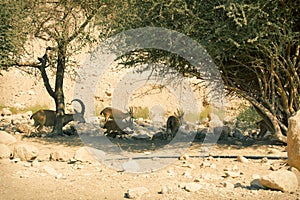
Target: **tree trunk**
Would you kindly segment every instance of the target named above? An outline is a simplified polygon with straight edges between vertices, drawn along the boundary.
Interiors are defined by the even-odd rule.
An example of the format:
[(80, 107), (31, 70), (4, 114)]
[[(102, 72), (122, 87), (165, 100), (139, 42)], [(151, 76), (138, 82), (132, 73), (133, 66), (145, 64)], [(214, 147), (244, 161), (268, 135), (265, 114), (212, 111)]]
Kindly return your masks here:
[(65, 67), (66, 53), (66, 45), (62, 41), (58, 46), (58, 54), (57, 69), (56, 74), (55, 91), (55, 95), (56, 113), (56, 117), (55, 124), (52, 131), (52, 134), (62, 135), (63, 133), (62, 129), (63, 125), (63, 119), (65, 112), (64, 94), (63, 89), (64, 71)]

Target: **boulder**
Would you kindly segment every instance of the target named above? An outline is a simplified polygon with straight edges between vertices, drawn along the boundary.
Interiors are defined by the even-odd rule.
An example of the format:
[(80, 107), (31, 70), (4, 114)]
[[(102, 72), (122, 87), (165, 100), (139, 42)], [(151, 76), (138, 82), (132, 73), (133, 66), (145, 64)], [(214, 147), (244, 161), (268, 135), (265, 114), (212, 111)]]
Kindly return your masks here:
[(5, 131), (0, 131), (0, 144), (6, 144), (6, 145), (14, 143), (17, 141), (15, 137)]
[(83, 147), (79, 148), (75, 153), (74, 158), (75, 159), (78, 161), (92, 163), (97, 162), (95, 155), (87, 148), (89, 147)]
[(287, 143), (287, 147), (288, 163), (290, 166), (294, 167), (299, 170), (300, 170), (300, 111), (298, 111), (296, 115), (292, 117), (289, 118), (288, 123)]
[(10, 156), (10, 152), (11, 153), (10, 149), (7, 145), (3, 144), (0, 144), (0, 159), (7, 158), (11, 157)]
[(265, 187), (273, 189), (282, 191), (283, 192), (294, 192), (297, 190), (298, 186), (298, 181), (297, 177), (293, 172), (286, 170), (279, 170), (277, 171), (271, 172), (269, 175), (263, 176), (260, 180), (261, 185)]
[(13, 149), (12, 158), (19, 158), (23, 161), (29, 161), (33, 160), (37, 158), (38, 150), (35, 146), (30, 145), (26, 144), (16, 144)]

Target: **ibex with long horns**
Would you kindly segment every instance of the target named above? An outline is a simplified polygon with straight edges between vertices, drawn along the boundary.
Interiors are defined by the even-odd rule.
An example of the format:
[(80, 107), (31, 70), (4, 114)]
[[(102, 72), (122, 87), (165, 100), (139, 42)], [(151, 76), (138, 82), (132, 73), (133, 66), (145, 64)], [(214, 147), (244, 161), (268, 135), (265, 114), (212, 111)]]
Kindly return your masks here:
[[(56, 111), (51, 110), (47, 110), (41, 109), (33, 114), (30, 119), (33, 119), (35, 123), (34, 124), (35, 127), (40, 126), (36, 129), (39, 131), (41, 131), (44, 125), (45, 126), (54, 126), (55, 121), (56, 117)], [(75, 121), (74, 120), (85, 123), (85, 121), (84, 117), (85, 107), (84, 103), (79, 99), (75, 99), (70, 102), (76, 101), (80, 103), (81, 107), (81, 112), (79, 112), (75, 109), (74, 108), (75, 114), (65, 114), (63, 117), (63, 126), (64, 126), (71, 121)]]

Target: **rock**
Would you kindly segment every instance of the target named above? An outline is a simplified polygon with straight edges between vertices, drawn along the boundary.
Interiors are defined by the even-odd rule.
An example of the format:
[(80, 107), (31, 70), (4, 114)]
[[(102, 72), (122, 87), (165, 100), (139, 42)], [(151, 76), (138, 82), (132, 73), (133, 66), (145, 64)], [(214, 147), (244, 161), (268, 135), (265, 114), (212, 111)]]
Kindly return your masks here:
[(17, 131), (21, 133), (26, 133), (28, 136), (30, 134), (32, 130), (35, 130), (32, 128), (33, 127), (27, 124), (17, 124), (16, 127)]
[(233, 133), (233, 137), (240, 139), (241, 139), (245, 136), (244, 135), (241, 130), (240, 130), (236, 128)]
[(160, 192), (158, 193), (163, 194), (169, 194), (173, 192), (172, 188), (167, 186), (163, 186), (165, 187), (162, 187)]
[(126, 192), (125, 196), (130, 199), (135, 199), (140, 198), (146, 194), (150, 193), (149, 192), (149, 190), (147, 188), (143, 187), (137, 187), (129, 189), (128, 188), (127, 194)]
[(70, 153), (69, 152), (61, 151), (56, 151), (52, 153), (51, 152), (49, 159), (49, 160), (54, 161), (58, 161), (65, 162), (69, 161), (72, 157)]
[(92, 163), (96, 161), (96, 159), (92, 154), (86, 147), (82, 147), (76, 151), (74, 156), (74, 160), (75, 159), (78, 161)]
[(226, 181), (222, 183), (223, 187), (224, 187), (228, 189), (233, 189), (235, 187), (233, 183)]
[(249, 163), (249, 160), (246, 158), (240, 155), (237, 156), (237, 161), (244, 163)]
[(45, 165), (46, 166), (43, 166), (42, 170), (52, 176), (56, 177), (58, 175), (57, 171), (53, 168), (49, 166)]
[(300, 171), (300, 122), (300, 111), (298, 111), (296, 115), (292, 117), (289, 118), (288, 123), (287, 143), (287, 149), (286, 147), (288, 158), (288, 164), (293, 167), (294, 167)]
[(188, 160), (189, 159), (189, 155), (185, 154), (179, 157), (181, 158), (178, 159), (183, 160)]
[(228, 177), (230, 177), (235, 178), (240, 176), (240, 172), (227, 171), (226, 173), (225, 171), (225, 176)]
[(12, 158), (19, 158), (23, 161), (28, 161), (33, 160), (37, 158), (38, 150), (35, 146), (30, 145), (26, 144), (16, 144), (13, 149)]
[(266, 187), (262, 186), (262, 185), (260, 181), (260, 178), (256, 178), (258, 179), (253, 179), (250, 184), (251, 188), (258, 189), (263, 189)]
[(9, 108), (3, 108), (1, 111), (1, 116), (11, 116), (12, 114), (12, 113)]
[(189, 183), (186, 183), (184, 187), (185, 190), (189, 192), (194, 192), (200, 190), (202, 187), (199, 183), (193, 182)]
[(6, 145), (15, 143), (17, 141), (15, 137), (5, 131), (0, 131), (0, 144), (6, 144)]
[(4, 144), (0, 144), (0, 159), (7, 158), (11, 157), (10, 156), (11, 151), (9, 147), (8, 146)]
[(283, 192), (293, 192), (297, 190), (298, 186), (298, 182), (297, 177), (293, 172), (285, 170), (278, 170), (280, 171), (275, 171), (270, 173), (269, 175), (263, 176), (260, 180), (261, 185), (265, 187), (273, 189), (282, 191)]

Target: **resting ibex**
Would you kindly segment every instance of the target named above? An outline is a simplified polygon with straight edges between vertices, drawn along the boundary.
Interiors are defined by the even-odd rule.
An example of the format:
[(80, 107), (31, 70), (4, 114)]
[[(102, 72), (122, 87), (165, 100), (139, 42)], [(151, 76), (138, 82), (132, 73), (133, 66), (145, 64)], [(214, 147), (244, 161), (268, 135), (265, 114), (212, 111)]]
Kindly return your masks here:
[(177, 112), (174, 112), (174, 116), (170, 116), (167, 121), (166, 127), (168, 128), (166, 130), (167, 134), (167, 138), (170, 134), (172, 140), (172, 138), (174, 138), (179, 129), (179, 128), (182, 124), (184, 112), (183, 112), (178, 109), (177, 108)]
[(103, 109), (100, 113), (101, 116), (102, 114), (105, 118), (105, 122), (107, 122), (109, 118), (112, 119), (121, 120), (125, 119), (129, 117), (132, 118), (133, 116), (133, 108), (131, 107), (129, 107), (129, 111), (125, 113), (115, 108), (109, 107), (107, 107)]
[[(30, 119), (33, 119), (35, 123), (34, 124), (35, 127), (40, 126), (36, 129), (39, 131), (41, 131), (44, 125), (45, 126), (54, 126), (55, 121), (56, 117), (56, 111), (50, 110), (43, 110), (43, 109), (36, 112), (32, 115)], [(82, 109), (81, 112), (79, 112), (75, 109), (74, 108), (75, 114), (65, 114), (63, 117), (63, 126), (64, 126), (71, 121), (75, 121), (74, 120), (81, 122), (85, 122), (84, 118), (85, 106), (83, 102), (79, 99), (75, 99), (71, 102), (75, 101), (79, 102), (81, 106)]]

